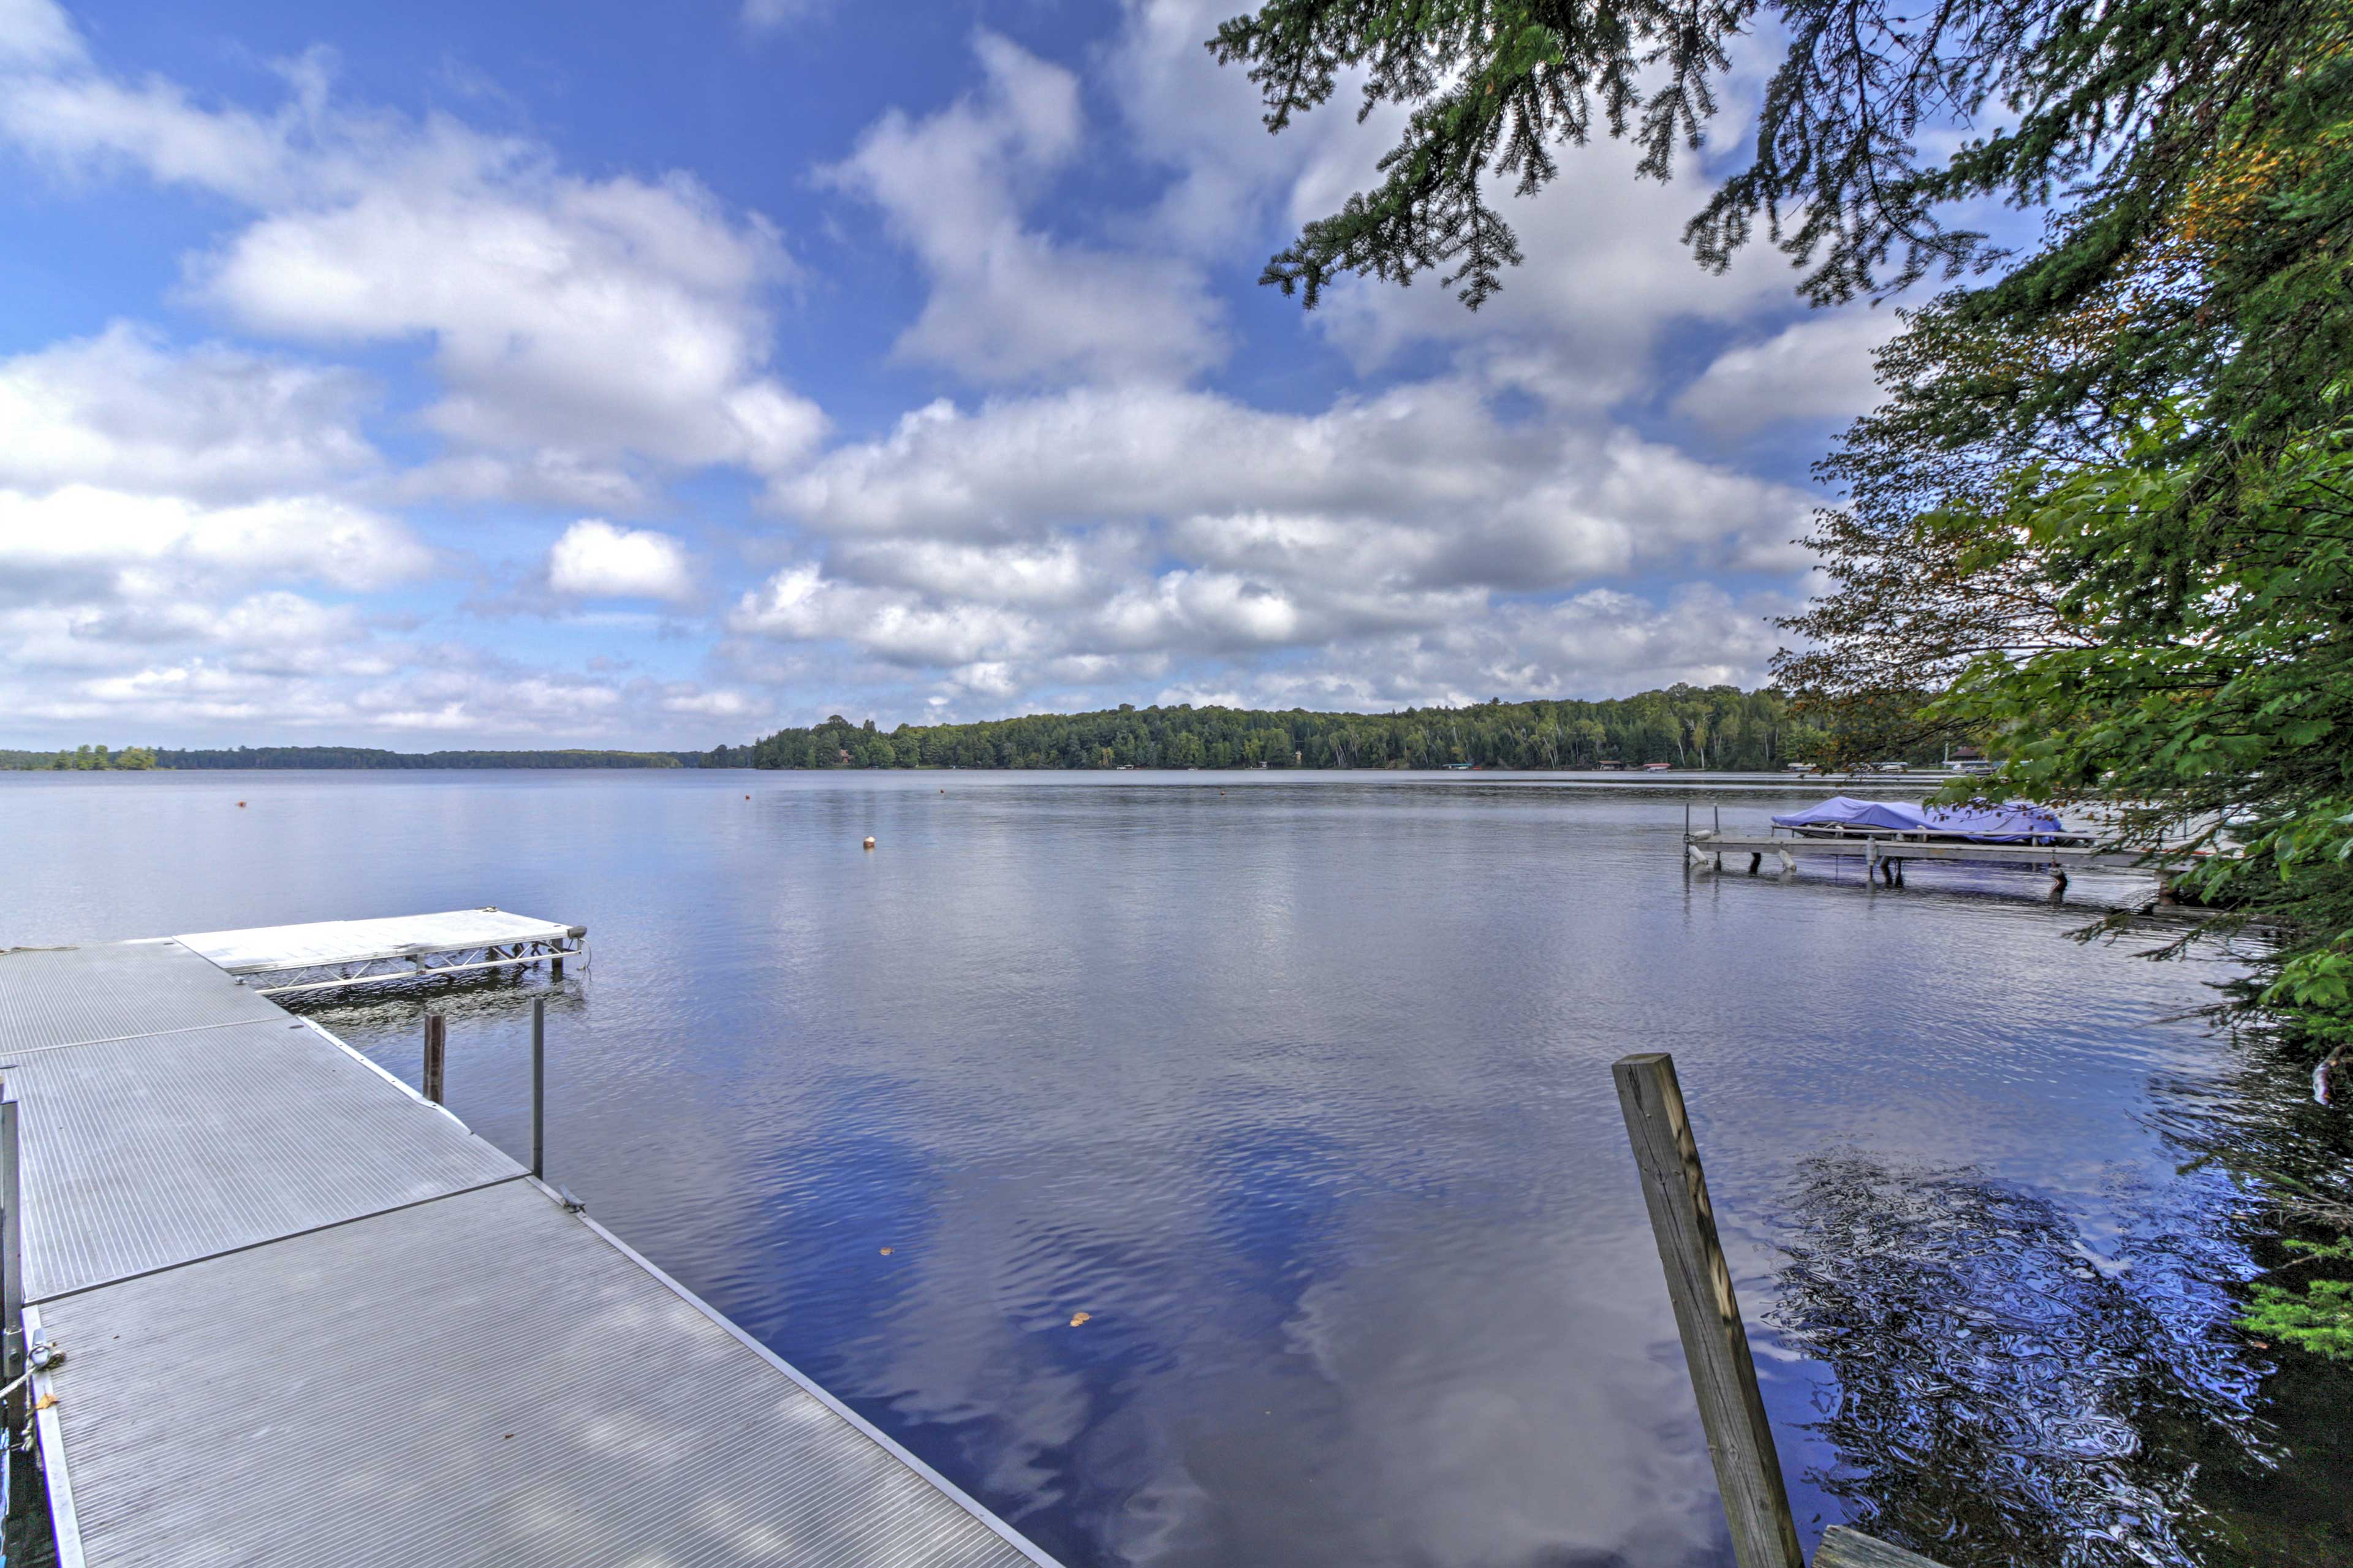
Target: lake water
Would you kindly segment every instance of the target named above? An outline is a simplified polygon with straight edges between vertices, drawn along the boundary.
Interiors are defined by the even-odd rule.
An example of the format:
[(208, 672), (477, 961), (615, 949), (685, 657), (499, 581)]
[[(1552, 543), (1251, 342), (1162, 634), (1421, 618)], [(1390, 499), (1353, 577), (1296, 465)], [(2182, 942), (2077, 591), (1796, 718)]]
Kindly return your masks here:
[(588, 926), (594, 961), (565, 978), (440, 983), (309, 1010), (412, 1083), (426, 1003), (448, 1013), (450, 1103), (493, 1142), (525, 1146), (529, 1000), (550, 998), (550, 1174), (651, 1258), (1071, 1564), (1677, 1567), (1729, 1563), (1725, 1531), (1608, 1068), (1632, 1049), (1676, 1055), (1807, 1541), (1843, 1519), (1904, 1537), (1954, 1564), (2348, 1562), (2346, 1379), (2253, 1348), (2226, 1328), (2253, 1206), (2226, 1166), (2272, 1131), (2233, 1088), (2272, 1079), (2184, 1014), (2229, 970), (2065, 941), (2090, 904), (2147, 896), (2139, 880), (2086, 874), (2056, 910), (2030, 873), (1915, 866), (1899, 890), (1843, 875), (1688, 877), (1678, 861), (1684, 803), (1757, 825), (1776, 797), (1726, 784), (1571, 786), (1492, 775), (563, 773), (0, 775), (0, 946), (493, 905)]

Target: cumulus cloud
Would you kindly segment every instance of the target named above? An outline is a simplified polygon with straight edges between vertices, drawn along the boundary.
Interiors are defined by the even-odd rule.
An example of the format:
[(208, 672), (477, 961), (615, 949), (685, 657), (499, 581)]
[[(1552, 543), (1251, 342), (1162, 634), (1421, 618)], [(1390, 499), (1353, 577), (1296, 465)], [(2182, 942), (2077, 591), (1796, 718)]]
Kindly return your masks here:
[(1810, 510), (1804, 493), (1715, 468), (1616, 427), (1585, 431), (1499, 418), (1481, 384), (1454, 379), (1405, 384), (1369, 401), (1344, 401), (1320, 415), (1276, 414), (1211, 394), (1161, 387), (1092, 388), (987, 404), (970, 413), (940, 402), (904, 417), (887, 437), (839, 448), (771, 490), (777, 508), (828, 533), (990, 541), (1021, 540), (1052, 526), (1114, 520), (1166, 520), (1184, 547), (1209, 559), (1324, 566), (1360, 579), (1540, 590), (1676, 556), (1709, 564), (1794, 568), (1784, 544)]
[(432, 556), (405, 524), (321, 497), (280, 498), (211, 509), (179, 497), (142, 496), (76, 483), (43, 494), (0, 489), (0, 594), (28, 596), (65, 584), (97, 584), (100, 591), (127, 599), (156, 598), (211, 583), (290, 578), (317, 581), (352, 591), (380, 589), (423, 576), (431, 567)]
[(792, 274), (779, 235), (758, 216), (734, 216), (691, 175), (584, 177), (564, 172), (543, 145), (485, 133), (442, 115), (417, 122), (335, 103), (323, 57), (283, 67), (287, 100), (273, 112), (198, 103), (170, 80), (121, 81), (91, 63), (60, 15), (39, 0), (8, 0), (23, 16), (0, 37), (66, 38), (71, 48), (19, 43), (0, 100), (0, 132), (32, 155), (67, 168), (129, 168), (161, 183), (194, 185), (246, 205), (255, 220), (188, 264), (187, 291), (248, 331), (328, 346), (425, 341), (446, 391), (426, 418), (461, 450), (491, 455), (491, 461), (449, 470), (474, 492), (495, 481), (522, 490), (553, 472), (561, 496), (634, 493), (633, 459), (684, 468), (723, 463), (774, 473), (799, 459), (822, 436), (822, 413), (770, 373), (768, 296)]
[(1873, 353), (1902, 325), (1888, 312), (1851, 311), (1799, 321), (1764, 342), (1727, 350), (1676, 397), (1675, 409), (1709, 429), (1725, 434), (1745, 434), (1774, 424), (1851, 418), (1874, 407), (1881, 398), (1873, 374)]
[(292, 363), (215, 344), (175, 355), (152, 332), (118, 321), (101, 333), (0, 361), (0, 484), (42, 488), (71, 482), (199, 497), (250, 496), (317, 485), (375, 466), (378, 457), (358, 429), (357, 413), (371, 394), (365, 380), (345, 370)]
[(194, 268), (194, 287), (252, 331), (334, 344), (428, 336), (450, 394), (427, 416), (436, 427), (464, 445), (594, 454), (638, 454), (684, 467), (729, 462), (768, 472), (788, 466), (818, 439), (825, 422), (815, 405), (763, 374), (770, 321), (755, 302), (763, 288), (785, 275), (782, 248), (765, 225), (733, 223), (691, 179), (584, 181), (550, 171), (536, 153), (444, 126), (348, 196), (266, 216)]
[[(1238, 327), (1210, 286), (1369, 182), (1397, 128), (1390, 110), (1360, 125), (1341, 108), (1267, 137), (1249, 83), (1198, 47), (1224, 14), (1215, 0), (1124, 0), (1116, 34), (1083, 58), (1115, 121), (1090, 123), (1080, 74), (983, 30), (961, 95), (881, 114), (818, 183), (873, 214), (926, 283), (896, 353), (976, 388), (828, 447), (825, 416), (774, 363), (775, 310), (803, 282), (778, 228), (688, 174), (574, 170), (540, 140), (344, 102), (323, 54), (291, 61), (252, 103), (111, 70), (47, 0), (0, 0), (0, 142), (74, 177), (126, 175), (205, 193), (220, 228), (185, 260), (173, 303), (267, 348), (173, 338), (129, 322), (0, 361), (0, 700), (26, 723), (123, 719), (298, 735), (311, 722), (424, 738), (633, 740), (759, 724), (784, 690), (887, 691), (949, 714), (1219, 694), (1252, 701), (1364, 708), (1761, 676), (1812, 498), (1635, 432), (1617, 409), (1662, 403), (1657, 344), (1691, 325), (1736, 339), (1674, 404), (1695, 426), (1725, 434), (1851, 397), (1871, 331), (1826, 317), (1785, 331), (1787, 275), (1744, 262), (1728, 279), (1694, 268), (1674, 237), (1699, 188), (1641, 184), (1611, 148), (1580, 153), (1553, 194), (1510, 207), (1535, 259), (1476, 317), (1435, 287), (1341, 286), (1316, 316), (1277, 320), (1257, 349), (1294, 355), (1302, 332), (1330, 342), (1272, 407), (1200, 384), (1237, 347)], [(528, 528), (538, 576), (573, 612), (511, 630), (431, 578), (485, 578), (468, 553)], [(638, 523), (686, 473), (713, 467), (750, 476), (766, 521), (728, 551), (730, 479), (697, 491), (700, 550)], [(635, 674), (622, 637), (699, 635), (673, 606), (725, 605), (702, 681)], [(577, 673), (481, 645), (586, 635), (603, 639)], [(773, 29), (813, 14), (824, 0), (744, 0), (743, 23)], [(544, 524), (501, 513), (517, 500), (563, 508)], [(1109, 144), (1122, 195), (1099, 202)], [(368, 353), (370, 377), (326, 362)]]
[(552, 545), (547, 561), (548, 582), (556, 592), (584, 597), (638, 597), (677, 602), (691, 599), (695, 592), (693, 575), (683, 547), (673, 537), (655, 531), (623, 529), (601, 519), (583, 519), (572, 524)]
[(982, 31), (973, 44), (984, 75), (981, 89), (920, 121), (893, 109), (863, 135), (852, 155), (828, 174), (831, 182), (879, 205), (892, 232), (916, 254), (932, 284), (924, 310), (898, 341), (902, 354), (939, 363), (980, 382), (1018, 382), (1048, 377), (1179, 379), (1221, 361), (1228, 348), (1219, 310), (1197, 267), (1165, 256), (1068, 243), (1025, 224), (1023, 207), (1080, 150), (1083, 127), (1077, 78), (997, 35)]

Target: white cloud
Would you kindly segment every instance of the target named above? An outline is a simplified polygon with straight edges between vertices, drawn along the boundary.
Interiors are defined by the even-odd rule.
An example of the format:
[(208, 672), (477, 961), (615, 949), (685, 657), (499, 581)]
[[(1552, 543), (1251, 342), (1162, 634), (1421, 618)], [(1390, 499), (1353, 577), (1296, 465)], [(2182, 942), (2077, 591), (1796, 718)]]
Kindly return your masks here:
[(635, 453), (682, 467), (731, 462), (765, 472), (786, 468), (814, 444), (825, 423), (815, 405), (763, 374), (770, 322), (755, 299), (786, 271), (780, 245), (763, 224), (734, 224), (691, 179), (583, 181), (552, 172), (533, 153), (442, 125), (422, 144), (381, 168), (355, 196), (268, 216), (194, 268), (195, 288), (251, 330), (329, 343), (429, 337), (450, 395), (427, 416), (436, 427), (464, 445), (587, 454)]
[(603, 494), (636, 488), (625, 468), (634, 459), (685, 468), (727, 463), (770, 474), (797, 462), (823, 434), (822, 413), (770, 373), (768, 296), (792, 274), (779, 236), (760, 217), (734, 217), (691, 176), (586, 178), (561, 171), (547, 149), (523, 139), (487, 135), (444, 116), (416, 122), (334, 104), (322, 56), (283, 68), (288, 99), (275, 113), (198, 103), (168, 79), (125, 83), (96, 69), (79, 50), (29, 54), (0, 95), (0, 132), (36, 156), (71, 168), (131, 167), (159, 182), (195, 184), (256, 209), (257, 220), (187, 266), (188, 293), (251, 331), (327, 345), (424, 341), (447, 391), (426, 418), (460, 450), (497, 460), (455, 473), (463, 488), (497, 479), (522, 491), (547, 474), (596, 474)]
[(670, 688), (660, 700), (662, 708), (669, 712), (737, 721), (744, 721), (757, 711), (758, 704), (750, 697), (739, 691), (724, 689), (704, 691), (688, 684)]
[(1072, 245), (1024, 224), (1022, 208), (1081, 149), (1083, 126), (1076, 77), (985, 31), (974, 40), (985, 79), (980, 90), (921, 121), (894, 110), (869, 129), (849, 158), (828, 173), (829, 180), (881, 207), (892, 232), (913, 250), (932, 280), (926, 308), (898, 342), (902, 354), (936, 362), (981, 382), (1019, 382), (1045, 378), (1179, 379), (1222, 361), (1228, 347), (1220, 314), (1197, 267), (1165, 256)]
[(695, 593), (693, 575), (684, 550), (677, 540), (659, 531), (623, 529), (599, 519), (583, 519), (570, 525), (550, 549), (547, 563), (549, 584), (556, 592), (585, 597), (643, 597), (676, 602), (691, 599)]
[[(72, 180), (128, 174), (205, 193), (221, 227), (184, 266), (175, 304), (286, 350), (185, 342), (129, 323), (0, 361), (0, 704), (24, 722), (225, 728), (229, 741), (379, 731), (420, 742), (646, 741), (757, 723), (787, 689), (894, 694), (959, 715), (1197, 693), (1354, 708), (1760, 676), (1811, 499), (1634, 433), (1610, 410), (1657, 397), (1657, 344), (1687, 324), (1767, 340), (1722, 354), (1676, 405), (1697, 426), (1724, 432), (1851, 395), (1859, 330), (1824, 317), (1779, 336), (1788, 278), (1774, 265), (1710, 279), (1674, 237), (1700, 188), (1640, 185), (1610, 148), (1579, 153), (1554, 194), (1508, 207), (1535, 259), (1476, 317), (1439, 289), (1344, 284), (1316, 316), (1278, 319), (1248, 380), (1318, 333), (1345, 355), (1310, 354), (1274, 409), (1189, 384), (1226, 361), (1236, 328), (1211, 288), (1368, 183), (1397, 127), (1388, 109), (1360, 126), (1339, 102), (1277, 139), (1259, 127), (1254, 89), (1199, 47), (1226, 12), (1218, 0), (1124, 0), (1124, 25), (1079, 75), (983, 31), (962, 96), (875, 120), (822, 181), (871, 206), (928, 285), (897, 351), (997, 392), (916, 409), (880, 434), (822, 451), (825, 418), (774, 363), (774, 311), (800, 280), (778, 229), (688, 175), (569, 168), (539, 140), (339, 101), (324, 54), (292, 62), (258, 100), (233, 102), (102, 66), (47, 0), (0, 0), (0, 140)], [(556, 622), (480, 622), (432, 574), (483, 580), (465, 553), (514, 526), (490, 508), (557, 502), (538, 580), (576, 604)], [(767, 574), (746, 593), (734, 555), (638, 525), (681, 472), (716, 466), (752, 475), (781, 526), (744, 551)], [(624, 639), (692, 634), (675, 608), (717, 596), (733, 606), (702, 681)], [(482, 644), (595, 638), (581, 674)], [(422, 396), (398, 367), (365, 378), (311, 358), (362, 352), (426, 371)], [(745, 0), (746, 27), (790, 26), (825, 0)], [(697, 495), (706, 537), (724, 534), (724, 479)], [(396, 512), (412, 506), (451, 548), (437, 555)], [(1314, 394), (1345, 358), (1360, 374), (1341, 394)], [(1092, 88), (1119, 120), (1088, 123)]]
[(1903, 323), (1889, 311), (1851, 310), (1799, 321), (1764, 342), (1727, 350), (1676, 397), (1675, 408), (1711, 431), (1737, 436), (1775, 424), (1850, 418), (1875, 407), (1881, 396), (1873, 376), (1873, 353)]
[(72, 482), (201, 497), (248, 496), (301, 489), (375, 466), (378, 457), (357, 428), (357, 411), (370, 393), (364, 380), (346, 371), (296, 363), (212, 344), (175, 356), (152, 332), (119, 321), (100, 334), (0, 361), (0, 486), (48, 487)]
[(756, 31), (778, 28), (789, 23), (805, 19), (826, 8), (831, 0), (744, 0), (742, 16), (745, 26)]
[(1369, 402), (1344, 402), (1319, 415), (1273, 414), (1209, 394), (1157, 387), (1092, 388), (987, 404), (969, 414), (943, 402), (905, 416), (888, 437), (837, 449), (772, 489), (774, 504), (816, 529), (837, 535), (907, 535), (978, 542), (1031, 538), (1058, 526), (1159, 520), (1175, 525), (1177, 543), (1215, 562), (1293, 564), (1370, 583), (1390, 578), (1429, 585), (1478, 584), (1531, 592), (1676, 558), (1697, 564), (1795, 569), (1783, 542), (1800, 530), (1812, 503), (1804, 493), (1704, 465), (1673, 449), (1607, 426), (1596, 433), (1502, 419), (1478, 383), (1450, 379), (1401, 385)]
[(14, 66), (45, 67), (77, 59), (81, 52), (79, 40), (61, 9), (50, 0), (0, 0), (0, 68)]
[(317, 496), (277, 498), (240, 505), (208, 508), (179, 497), (142, 496), (76, 484), (42, 494), (0, 489), (0, 592), (37, 593), (47, 583), (102, 581), (123, 597), (161, 597), (189, 580), (248, 582), (275, 577), (311, 580), (354, 591), (379, 589), (421, 577), (431, 568), (432, 556), (403, 523)]

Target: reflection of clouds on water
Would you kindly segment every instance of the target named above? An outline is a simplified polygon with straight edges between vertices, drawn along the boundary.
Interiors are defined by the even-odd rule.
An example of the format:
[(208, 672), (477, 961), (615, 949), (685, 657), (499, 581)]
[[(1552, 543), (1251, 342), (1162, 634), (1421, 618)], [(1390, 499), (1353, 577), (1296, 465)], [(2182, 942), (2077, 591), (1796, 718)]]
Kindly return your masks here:
[[(2120, 1234), (2103, 1254), (2055, 1204), (1966, 1172), (1899, 1169), (1858, 1153), (1808, 1160), (1796, 1178), (1775, 1321), (1786, 1337), (1830, 1367), (1810, 1429), (1835, 1455), (1807, 1479), (1849, 1505), (1855, 1523), (1960, 1568), (2030, 1562), (2055, 1568), (2195, 1564), (2201, 1557), (2186, 1520), (2198, 1512), (2200, 1462), (2219, 1448), (2262, 1462), (2265, 1436), (2253, 1414), (2260, 1373), (2228, 1330), (2232, 1304), (2215, 1281), (2232, 1277), (2228, 1244), (2166, 1228)], [(2209, 1216), (2180, 1215), (2175, 1225), (2200, 1226)]]
[[(2063, 1289), (2035, 1342), (2073, 1354), (2087, 1322), (2181, 1328), (2152, 1360), (2209, 1353), (2221, 1307), (2181, 1281), (2238, 1278), (2235, 1250), (2208, 1268), (2149, 1215), (2197, 1236), (2241, 1200), (2216, 1167), (2177, 1175), (2190, 1120), (2211, 1125), (2224, 1055), (2193, 1022), (2219, 965), (2152, 965), (2063, 939), (2088, 916), (1947, 885), (1937, 874), (1905, 891), (1803, 878), (1684, 877), (1674, 795), (1417, 781), (1405, 775), (252, 775), (275, 837), (259, 859), (218, 784), (188, 773), (138, 787), (49, 786), (13, 798), (23, 830), (0, 841), (0, 880), (79, 923), (61, 939), (496, 904), (586, 924), (597, 960), (544, 979), (395, 987), (307, 1007), (400, 1076), (415, 1079), (421, 1009), (447, 1012), (456, 1111), (493, 1142), (519, 1151), (529, 1135), (529, 1001), (549, 997), (549, 1168), (601, 1221), (1075, 1568), (1718, 1568), (1730, 1562), (1711, 1473), (1607, 1066), (1637, 1047), (1674, 1051), (1807, 1533), (1870, 1500), (1835, 1433), (1808, 1432), (1809, 1395), (1843, 1370), (1883, 1402), (1912, 1348), (1799, 1345), (1765, 1331), (1786, 1233), (1776, 1205), (1799, 1161), (1855, 1141), (1930, 1171), (2033, 1192), (2064, 1213), (2018, 1239)], [(2244, 1431), (2179, 1399), (2145, 1397), (2128, 1348), (2099, 1347), (2101, 1373), (2020, 1375), (1976, 1393), (2067, 1406), (2026, 1436), (2190, 1511), (2137, 1537), (2174, 1551), (2203, 1529), (2214, 1476), (2253, 1467)], [(2353, 1562), (2340, 1537), (2353, 1458), (2265, 1497), (2259, 1543), (2200, 1553), (2201, 1568)], [(1961, 1498), (1995, 1468), (1986, 1453), (1958, 1441), (1943, 1479), (1858, 1450), (1899, 1500)], [(2306, 1395), (2284, 1478), (2316, 1465), (2353, 1394)], [(1944, 1295), (2000, 1300), (2021, 1266), (2000, 1255), (1944, 1259)], [(1918, 1281), (1926, 1266), (1839, 1275), (1830, 1232), (1811, 1236), (1821, 1290)], [(1849, 1218), (1901, 1255), (1942, 1256), (1888, 1217)], [(2129, 1268), (2110, 1281), (2065, 1275), (2077, 1239)], [(1928, 1205), (1963, 1228), (1986, 1206), (1955, 1190)]]

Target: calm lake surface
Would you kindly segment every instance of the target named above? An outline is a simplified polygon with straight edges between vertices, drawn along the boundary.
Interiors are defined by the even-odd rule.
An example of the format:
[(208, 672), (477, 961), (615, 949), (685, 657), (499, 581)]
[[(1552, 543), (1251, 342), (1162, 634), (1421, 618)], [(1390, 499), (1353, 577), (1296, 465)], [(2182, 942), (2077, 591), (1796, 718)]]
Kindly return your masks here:
[(452, 1108), (502, 1147), (526, 1145), (529, 1000), (550, 997), (550, 1173), (623, 1237), (1071, 1564), (1681, 1567), (1731, 1560), (1608, 1068), (1628, 1050), (1670, 1049), (1680, 1065), (1806, 1538), (1852, 1519), (1952, 1563), (2255, 1564), (2351, 1561), (2344, 1423), (2353, 1381), (2257, 1349), (2226, 1328), (2256, 1208), (2231, 1164), (2273, 1135), (2236, 1086), (2264, 1080), (2246, 1052), (2181, 1019), (2230, 969), (2064, 941), (2092, 904), (2144, 900), (2146, 882), (2086, 874), (2056, 910), (2020, 871), (1915, 867), (1900, 890), (1842, 875), (1687, 877), (1678, 863), (1684, 803), (1757, 826), (1777, 795), (1694, 783), (1576, 786), (1502, 775), (459, 773), (0, 776), (0, 946), (495, 905), (588, 926), (594, 961), (566, 978), (439, 983), (309, 1010), (412, 1083), (426, 1004), (448, 1012)]

